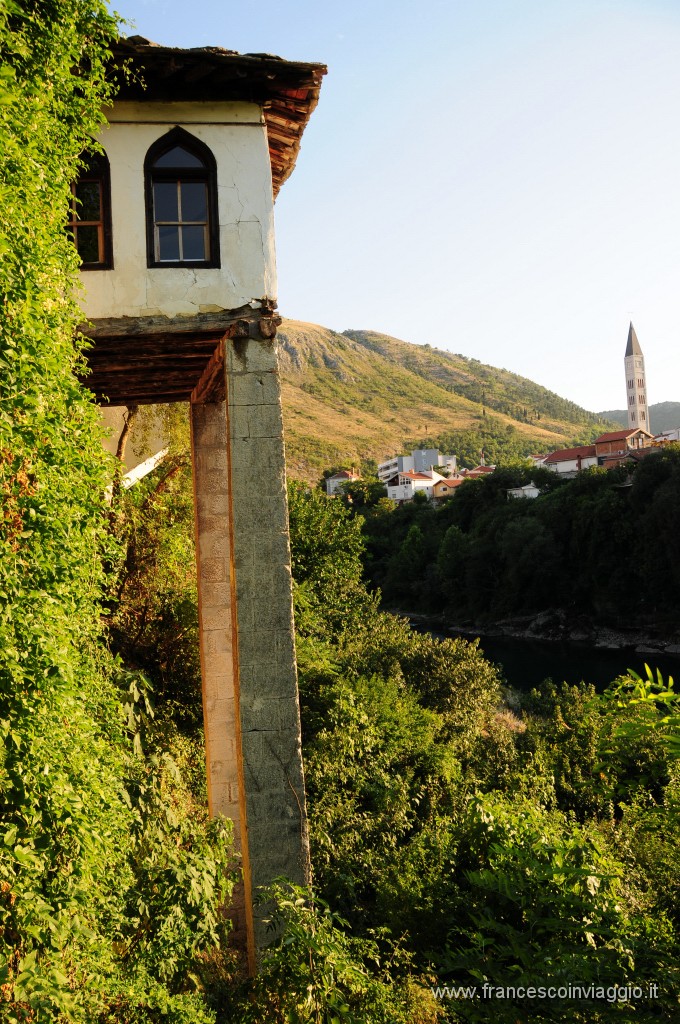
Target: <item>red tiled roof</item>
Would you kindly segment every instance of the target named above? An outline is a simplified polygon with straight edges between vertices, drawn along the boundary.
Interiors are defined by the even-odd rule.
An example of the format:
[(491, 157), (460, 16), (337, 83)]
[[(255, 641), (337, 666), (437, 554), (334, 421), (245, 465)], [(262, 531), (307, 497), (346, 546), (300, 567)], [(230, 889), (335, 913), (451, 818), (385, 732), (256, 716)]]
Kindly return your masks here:
[(458, 478), (454, 479), (447, 479), (436, 481), (435, 484), (437, 486), (442, 486), (452, 488), (458, 487), (465, 482), (465, 478)]
[(594, 443), (596, 444), (610, 441), (623, 440), (642, 428), (627, 428), (629, 429), (613, 432), (605, 433), (596, 438)]
[(658, 448), (649, 446), (649, 447), (637, 449), (632, 449), (630, 453), (635, 460), (643, 459), (659, 450)]
[(473, 478), (482, 476), (494, 472), (496, 468), (495, 466), (478, 466), (473, 469), (465, 469), (461, 470), (461, 475), (467, 478)]
[(645, 458), (649, 455), (658, 451), (659, 449), (651, 446), (644, 448), (634, 448), (601, 456), (604, 465), (609, 462), (621, 462), (630, 460), (637, 461)]
[(596, 457), (596, 449), (594, 444), (590, 445), (580, 446), (568, 449), (560, 450), (551, 453), (545, 458), (545, 463), (555, 463), (575, 460), (579, 458)]
[(432, 478), (426, 474), (420, 473), (413, 471), (399, 471), (398, 476), (402, 477), (406, 477), (413, 480), (427, 480), (433, 482)]

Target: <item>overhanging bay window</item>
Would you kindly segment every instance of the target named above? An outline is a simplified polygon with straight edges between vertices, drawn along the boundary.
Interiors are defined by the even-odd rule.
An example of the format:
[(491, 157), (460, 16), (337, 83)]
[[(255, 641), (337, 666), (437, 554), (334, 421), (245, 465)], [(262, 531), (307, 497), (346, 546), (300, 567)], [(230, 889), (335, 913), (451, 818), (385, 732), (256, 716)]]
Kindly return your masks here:
[(149, 267), (219, 267), (219, 238), (217, 216), (217, 189), (215, 160), (207, 146), (181, 128), (175, 128), (160, 139), (149, 149), (145, 162), (147, 231), (147, 254)]

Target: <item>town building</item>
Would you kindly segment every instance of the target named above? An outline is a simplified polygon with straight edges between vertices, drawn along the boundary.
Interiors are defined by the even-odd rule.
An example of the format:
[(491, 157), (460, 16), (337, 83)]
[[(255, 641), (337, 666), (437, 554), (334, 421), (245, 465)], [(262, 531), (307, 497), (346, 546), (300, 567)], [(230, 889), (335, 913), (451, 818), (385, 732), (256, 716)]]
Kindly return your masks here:
[(679, 442), (680, 440), (680, 428), (676, 428), (664, 431), (654, 436), (655, 443), (661, 444)]
[(471, 469), (464, 469), (460, 471), (460, 476), (465, 479), (472, 479), (486, 476), (493, 473), (496, 469), (496, 465), (489, 465), (482, 463)]
[(613, 469), (622, 465), (626, 465), (631, 467), (637, 465), (647, 457), (654, 454), (658, 451), (658, 446), (651, 446), (642, 448), (629, 448), (624, 451), (602, 456), (599, 460), (599, 465), (606, 470)]
[(455, 455), (444, 455), (437, 449), (415, 449), (408, 455), (395, 456), (379, 464), (377, 472), (378, 477), (384, 484), (398, 472), (412, 471), (422, 473), (430, 470), (435, 467), (443, 469), (448, 473), (453, 474), (457, 473), (457, 459)]
[(615, 455), (623, 455), (630, 450), (649, 447), (654, 439), (653, 435), (648, 431), (641, 428), (631, 428), (602, 434), (596, 438), (594, 444), (597, 457), (599, 461), (605, 457)]
[(416, 493), (423, 493), (428, 499), (432, 498), (435, 484), (444, 480), (445, 478), (433, 471), (418, 473), (412, 470), (397, 472), (386, 484), (388, 498), (399, 503), (412, 500)]
[(641, 427), (648, 431), (650, 429), (644, 357), (631, 321), (630, 324), (624, 361), (625, 365), (628, 425), (631, 429)]
[(545, 457), (542, 464), (548, 469), (561, 475), (572, 477), (582, 470), (597, 466), (597, 454), (595, 444), (580, 446), (554, 451)]
[(336, 496), (341, 493), (343, 485), (360, 479), (360, 476), (353, 471), (342, 470), (326, 479), (326, 492), (329, 497)]
[(395, 456), (383, 462), (378, 465), (377, 474), (380, 481), (384, 483), (391, 479), (398, 473), (412, 471), (414, 470), (414, 460), (412, 455), (408, 456), (403, 455), (399, 456)]
[(617, 465), (630, 453), (645, 450), (653, 443), (654, 439), (650, 433), (641, 428), (629, 428), (602, 434), (592, 444), (554, 451), (545, 457), (542, 464), (552, 471), (564, 476), (573, 477), (580, 471), (598, 466), (606, 468), (612, 468)]
[(112, 69), (119, 90), (97, 140), (103, 151), (92, 154), (74, 187), (69, 226), (82, 262), (84, 333), (89, 339), (87, 385), (100, 403), (115, 406), (186, 402), (191, 431), (195, 505), (199, 620), (209, 811), (230, 818), (243, 874), (232, 901), (235, 941), (254, 970), (257, 946), (268, 941), (263, 911), (254, 908), (254, 891), (281, 876), (306, 885), (310, 876), (292, 611), (292, 598), (279, 375), (275, 339), (277, 325), (273, 201), (295, 164), (304, 130), (317, 103), (324, 65), (286, 61), (267, 54), (240, 54), (216, 47), (189, 49), (164, 47), (134, 35), (113, 46)]
[(445, 478), (435, 481), (432, 490), (432, 500), (439, 501), (450, 497), (454, 495), (458, 487), (462, 485), (465, 481), (465, 477), (461, 476)]
[(507, 489), (506, 493), (509, 498), (526, 499), (534, 499), (538, 497), (541, 492), (539, 487), (535, 483), (531, 482), (519, 487)]

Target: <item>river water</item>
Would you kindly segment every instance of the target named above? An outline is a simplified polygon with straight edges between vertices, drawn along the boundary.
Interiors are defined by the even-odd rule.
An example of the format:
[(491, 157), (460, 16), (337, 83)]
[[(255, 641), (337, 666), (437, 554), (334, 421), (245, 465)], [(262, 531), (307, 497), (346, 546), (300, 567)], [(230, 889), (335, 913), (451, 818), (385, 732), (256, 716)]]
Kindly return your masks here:
[(555, 682), (577, 683), (583, 681), (593, 684), (598, 690), (603, 690), (618, 676), (631, 669), (644, 676), (645, 662), (655, 671), (660, 668), (665, 680), (670, 674), (680, 683), (680, 657), (664, 654), (638, 653), (634, 650), (599, 648), (554, 641), (541, 642), (510, 638), (480, 638), (480, 647), (488, 659), (499, 665), (508, 684), (517, 690), (526, 691), (539, 686), (544, 679), (550, 678)]
[[(573, 684), (582, 681), (593, 684), (598, 690), (604, 690), (615, 678), (631, 669), (644, 676), (644, 664), (648, 663), (653, 670), (660, 669), (665, 680), (671, 674), (680, 685), (680, 655), (638, 653), (632, 649), (612, 649), (558, 641), (542, 641), (508, 637), (480, 637), (480, 648), (488, 659), (499, 666), (506, 681), (514, 689), (526, 692), (540, 685), (547, 677), (558, 683), (564, 681)], [(413, 627), (420, 632), (429, 632), (438, 637), (452, 635), (443, 630), (427, 630), (423, 623), (412, 622)]]

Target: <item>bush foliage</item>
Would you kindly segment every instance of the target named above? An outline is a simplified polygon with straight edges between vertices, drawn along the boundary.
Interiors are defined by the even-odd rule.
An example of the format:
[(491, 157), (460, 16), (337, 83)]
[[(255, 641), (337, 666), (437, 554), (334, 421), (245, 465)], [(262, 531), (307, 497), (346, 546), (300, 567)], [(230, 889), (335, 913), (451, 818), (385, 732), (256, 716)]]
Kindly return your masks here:
[(143, 678), (123, 672), (102, 641), (100, 596), (108, 584), (104, 567), (117, 561), (103, 498), (109, 472), (101, 443), (98, 412), (74, 376), (84, 366), (74, 331), (82, 316), (73, 295), (77, 256), (64, 231), (65, 214), (80, 155), (99, 128), (101, 106), (110, 94), (104, 77), (108, 43), (116, 33), (116, 24), (100, 0), (9, 0), (0, 4), (0, 485), (0, 731), (4, 743), (0, 775), (0, 1014), (5, 1021), (148, 1021), (207, 1022), (213, 1018), (189, 977), (197, 958), (223, 940), (225, 925), (218, 908), (230, 890), (228, 828), (217, 822), (208, 824), (202, 807), (182, 779), (171, 744), (153, 733)]

